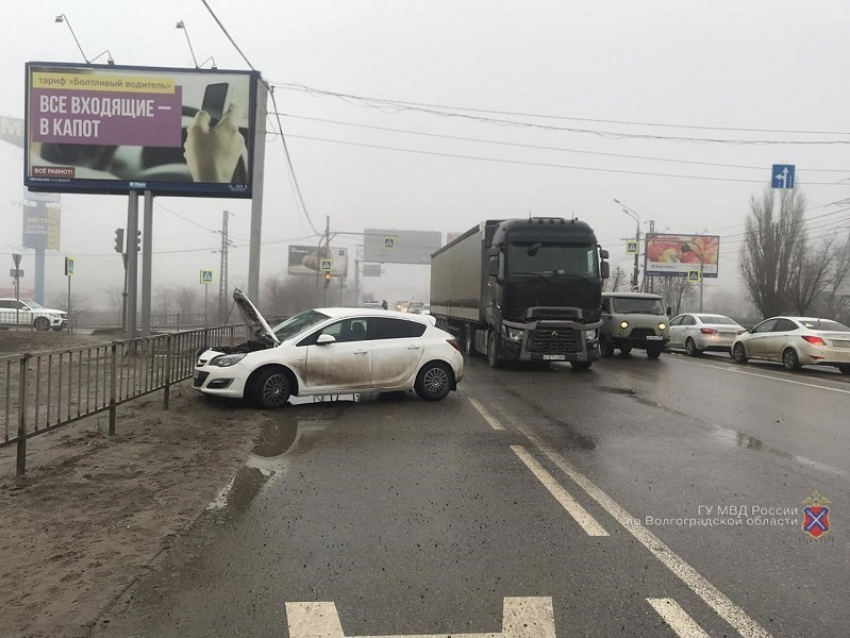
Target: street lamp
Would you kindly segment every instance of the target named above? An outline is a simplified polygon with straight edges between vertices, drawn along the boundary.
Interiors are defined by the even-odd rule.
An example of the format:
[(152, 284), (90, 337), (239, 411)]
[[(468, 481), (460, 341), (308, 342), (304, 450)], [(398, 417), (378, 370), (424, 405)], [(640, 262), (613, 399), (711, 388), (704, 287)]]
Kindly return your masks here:
[(80, 52), (84, 59), (87, 65), (91, 63), (85, 54), (75, 33), (70, 23), (70, 22), (65, 14), (62, 14), (55, 17), (55, 23), (65, 23), (68, 27)]
[(211, 69), (216, 70), (217, 66), (214, 57), (211, 56), (199, 64), (197, 61), (195, 54), (188, 32), (188, 30), (183, 20), (181, 20), (176, 23), (175, 28), (183, 30), (193, 59), (194, 64), (196, 69), (202, 68), (205, 63), (212, 61)]
[(639, 269), (640, 237), (640, 215), (615, 198), (613, 201), (623, 207), (623, 212), (636, 220), (636, 233), (635, 238), (638, 247), (638, 251), (635, 255), (633, 278), (632, 284), (634, 289), (638, 287)]
[(691, 252), (697, 255), (700, 261), (700, 289), (699, 312), (703, 313), (704, 269), (704, 257), (701, 249), (694, 250), (691, 246), (694, 243), (689, 241), (682, 244), (681, 249), (681, 253), (684, 254)]

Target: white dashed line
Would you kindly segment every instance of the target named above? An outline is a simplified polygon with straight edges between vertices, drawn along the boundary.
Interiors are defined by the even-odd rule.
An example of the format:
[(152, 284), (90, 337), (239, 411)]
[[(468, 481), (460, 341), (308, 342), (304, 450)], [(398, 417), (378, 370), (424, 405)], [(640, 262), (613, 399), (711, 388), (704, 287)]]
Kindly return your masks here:
[(675, 600), (668, 598), (648, 598), (647, 601), (680, 638), (711, 638), (685, 611)]
[(508, 420), (547, 457), (573, 481), (578, 485), (635, 538), (643, 545), (691, 590), (728, 623), (744, 638), (772, 638), (769, 632), (727, 597), (651, 532), (583, 474), (577, 470), (556, 451), (515, 417), (502, 410)]
[(546, 471), (540, 463), (522, 446), (511, 446), (511, 448), (535, 476), (560, 504), (573, 518), (589, 536), (609, 536), (608, 532), (558, 483), (550, 473)]
[(470, 397), (468, 400), (490, 426), (497, 431), (504, 431), (504, 426), (496, 419), (490, 413), (478, 400)]

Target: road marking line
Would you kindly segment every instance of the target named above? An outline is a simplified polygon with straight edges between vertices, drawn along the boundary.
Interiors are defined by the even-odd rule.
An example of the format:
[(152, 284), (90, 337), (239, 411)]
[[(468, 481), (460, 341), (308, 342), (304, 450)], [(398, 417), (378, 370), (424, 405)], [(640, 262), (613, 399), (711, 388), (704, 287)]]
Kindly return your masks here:
[(516, 418), (502, 410), (508, 420), (546, 456), (572, 480), (581, 487), (602, 507), (688, 587), (737, 631), (744, 638), (772, 638), (771, 634), (674, 552), (623, 508), (585, 476), (573, 467), (557, 452)]
[(468, 400), (490, 426), (497, 431), (504, 431), (505, 429), (503, 425), (476, 399), (470, 397)]
[(789, 379), (784, 379), (771, 375), (761, 374), (726, 366), (706, 364), (701, 364), (688, 361), (680, 361), (684, 364), (699, 367), (732, 372), (740, 374), (762, 378), (784, 383), (819, 389), (834, 392), (846, 394), (850, 394), (850, 390), (831, 387), (797, 381)]
[(704, 631), (685, 611), (675, 600), (668, 598), (647, 598), (647, 601), (680, 638), (710, 638), (709, 634)]
[(532, 455), (523, 446), (511, 446), (511, 448), (534, 475), (589, 536), (609, 536), (608, 532), (593, 518), (591, 514), (578, 503)]
[[(410, 634), (369, 638), (556, 638), (552, 600), (550, 597), (506, 597), (503, 603), (503, 624), (501, 633), (443, 634), (430, 635), (422, 634)], [(333, 602), (309, 602), (305, 603), (285, 603), (290, 638), (345, 638), (337, 610)]]

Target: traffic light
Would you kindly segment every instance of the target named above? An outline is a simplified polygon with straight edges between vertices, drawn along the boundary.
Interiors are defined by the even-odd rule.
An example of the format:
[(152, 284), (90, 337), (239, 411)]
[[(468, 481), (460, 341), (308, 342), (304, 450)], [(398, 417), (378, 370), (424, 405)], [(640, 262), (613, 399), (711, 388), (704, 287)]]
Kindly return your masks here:
[(141, 231), (137, 231), (136, 244), (136, 252), (140, 252), (141, 248), (141, 237), (142, 233)]
[(119, 228), (115, 230), (115, 245), (114, 250), (119, 253), (123, 253), (124, 249), (124, 228)]
[(327, 272), (326, 274), (325, 272), (325, 282), (324, 287), (327, 288), (329, 287), (331, 280), (331, 273)]

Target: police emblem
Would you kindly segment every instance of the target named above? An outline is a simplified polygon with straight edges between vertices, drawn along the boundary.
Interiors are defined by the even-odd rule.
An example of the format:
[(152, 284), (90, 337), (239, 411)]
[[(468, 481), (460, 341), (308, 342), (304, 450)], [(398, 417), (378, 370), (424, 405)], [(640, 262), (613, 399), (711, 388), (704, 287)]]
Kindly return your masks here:
[(815, 490), (812, 494), (800, 503), (806, 506), (803, 510), (803, 515), (802, 530), (813, 539), (817, 540), (830, 532), (831, 524), (829, 519), (830, 509), (826, 505), (832, 502), (822, 495), (819, 490)]

